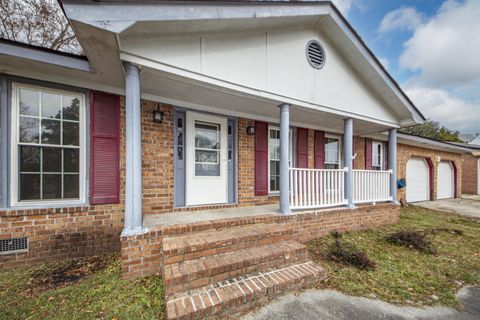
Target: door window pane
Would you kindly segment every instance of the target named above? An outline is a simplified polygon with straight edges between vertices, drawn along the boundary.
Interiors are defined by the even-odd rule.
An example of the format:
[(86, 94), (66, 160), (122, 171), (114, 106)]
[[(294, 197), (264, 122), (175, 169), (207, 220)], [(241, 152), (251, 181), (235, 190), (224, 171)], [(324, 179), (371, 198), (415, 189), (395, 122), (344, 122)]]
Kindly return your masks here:
[(199, 163), (203, 163), (216, 164), (219, 162), (219, 151), (196, 150), (195, 153), (195, 162)]
[(195, 148), (214, 149), (220, 149), (220, 129), (218, 124), (213, 124), (197, 122), (195, 124)]
[(220, 125), (211, 123), (199, 122), (195, 121), (195, 176), (220, 176), (220, 153), (221, 149), (220, 132)]
[(22, 115), (38, 116), (39, 114), (39, 93), (40, 92), (23, 88), (19, 90), (19, 114)]

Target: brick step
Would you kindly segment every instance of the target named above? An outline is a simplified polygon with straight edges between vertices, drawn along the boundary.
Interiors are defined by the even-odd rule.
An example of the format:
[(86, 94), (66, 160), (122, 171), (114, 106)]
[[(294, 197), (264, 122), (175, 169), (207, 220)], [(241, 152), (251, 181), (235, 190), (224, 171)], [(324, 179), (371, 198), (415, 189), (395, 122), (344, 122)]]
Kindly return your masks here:
[(198, 259), (185, 261), (181, 263), (168, 265), (164, 267), (164, 283), (167, 296), (176, 293), (193, 289), (213, 283), (242, 275), (287, 265), (304, 261), (308, 258), (307, 249), (303, 244), (293, 240), (288, 240), (234, 251)]
[(271, 224), (256, 224), (254, 225), (218, 230), (213, 230), (180, 236), (171, 236), (163, 238), (163, 264), (166, 265), (222, 253), (234, 251), (245, 248), (287, 240), (291, 240), (293, 236), (293, 229), (285, 225)]
[(192, 319), (217, 318), (223, 315), (227, 315), (231, 317), (234, 314), (247, 311), (285, 292), (299, 289), (315, 279), (325, 279), (325, 273), (323, 269), (311, 261), (306, 262), (266, 272), (259, 272), (243, 277), (234, 278), (211, 285), (205, 286), (188, 293), (177, 294), (167, 300), (167, 319)]

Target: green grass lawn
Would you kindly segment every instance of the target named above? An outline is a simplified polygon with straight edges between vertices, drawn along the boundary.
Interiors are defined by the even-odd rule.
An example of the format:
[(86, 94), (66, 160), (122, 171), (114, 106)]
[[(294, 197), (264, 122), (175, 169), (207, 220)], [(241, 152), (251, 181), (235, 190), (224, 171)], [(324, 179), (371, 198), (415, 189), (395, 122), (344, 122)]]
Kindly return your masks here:
[[(441, 304), (457, 308), (459, 304), (455, 297), (456, 292), (464, 285), (480, 284), (480, 221), (456, 215), (433, 211), (410, 206), (401, 210), (400, 221), (396, 224), (368, 231), (354, 232), (348, 232), (342, 235), (342, 241), (353, 246), (367, 254), (376, 264), (376, 269), (372, 271), (366, 271), (331, 260), (328, 254), (329, 248), (334, 241), (332, 234), (325, 238), (314, 240), (308, 243), (309, 250), (314, 260), (327, 269), (329, 279), (325, 282), (318, 284), (318, 288), (328, 288), (338, 290), (351, 295), (373, 297), (397, 304), (424, 305)], [(414, 230), (426, 232), (427, 238), (438, 251), (436, 254), (422, 253), (414, 249), (389, 243), (385, 240), (385, 236), (399, 230)], [(464, 234), (458, 234), (444, 230), (439, 231), (438, 228), (462, 230)]]
[[(480, 284), (480, 221), (458, 216), (412, 207), (402, 209), (400, 223), (368, 231), (344, 233), (341, 240), (355, 246), (366, 253), (376, 264), (375, 271), (364, 271), (329, 260), (326, 255), (333, 240), (332, 236), (308, 242), (308, 246), (313, 258), (328, 270), (329, 280), (318, 284), (318, 288), (332, 288), (352, 295), (363, 296), (374, 296), (386, 301), (403, 304), (424, 305), (439, 303), (450, 306), (459, 306), (454, 294), (465, 284)], [(21, 319), (164, 319), (165, 311), (162, 280), (160, 276), (156, 276), (134, 280), (122, 280), (119, 254), (109, 256), (60, 262), (10, 270), (0, 270), (0, 319), (10, 320)], [(421, 253), (413, 249), (388, 243), (384, 237), (392, 232), (409, 229), (427, 231), (438, 228), (457, 229), (463, 231), (461, 235), (443, 231), (433, 233), (429, 232), (427, 237), (438, 251), (436, 255)]]
[(120, 259), (118, 253), (110, 256), (77, 260), (69, 260), (53, 264), (47, 264), (26, 268), (4, 271), (0, 271), (0, 319), (11, 320), (20, 319), (164, 319), (164, 301), (162, 280), (160, 276), (155, 276), (134, 280), (121, 280), (121, 272)]

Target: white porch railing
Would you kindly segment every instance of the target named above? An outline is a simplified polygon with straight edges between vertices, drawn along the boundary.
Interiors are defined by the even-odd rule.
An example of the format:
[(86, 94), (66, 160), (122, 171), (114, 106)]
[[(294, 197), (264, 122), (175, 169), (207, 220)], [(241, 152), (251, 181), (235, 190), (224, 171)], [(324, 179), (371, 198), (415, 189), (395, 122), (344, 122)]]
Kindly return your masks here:
[(353, 203), (371, 203), (387, 201), (391, 201), (392, 199), (390, 192), (390, 176), (392, 173), (391, 169), (387, 171), (367, 170), (353, 170)]
[(347, 168), (341, 169), (316, 169), (294, 168), (289, 168), (290, 198), (290, 210), (299, 209), (325, 207), (335, 206), (347, 204), (344, 187), (345, 175)]

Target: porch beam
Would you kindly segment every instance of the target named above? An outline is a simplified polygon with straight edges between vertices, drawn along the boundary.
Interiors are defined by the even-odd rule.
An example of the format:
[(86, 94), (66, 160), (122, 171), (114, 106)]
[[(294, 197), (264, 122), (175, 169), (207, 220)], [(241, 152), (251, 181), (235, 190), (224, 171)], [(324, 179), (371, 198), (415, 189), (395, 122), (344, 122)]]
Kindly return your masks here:
[(344, 144), (343, 142), (344, 150), (344, 167), (347, 168), (347, 172), (345, 174), (345, 196), (347, 200), (347, 204), (349, 208), (354, 208), (353, 197), (353, 118), (348, 118), (344, 120)]
[(280, 105), (280, 213), (287, 214), (291, 213), (289, 202), (289, 125), (289, 109), (290, 105), (285, 103)]
[(388, 169), (392, 172), (390, 176), (390, 194), (392, 198), (392, 202), (397, 203), (397, 185), (396, 181), (397, 177), (396, 171), (397, 165), (397, 129), (393, 128), (389, 130), (388, 143)]
[(125, 235), (141, 233), (147, 230), (143, 228), (142, 213), (142, 170), (141, 129), (140, 74), (140, 67), (131, 63), (124, 63), (125, 73), (126, 124), (126, 174), (125, 197), (125, 224), (122, 234)]

